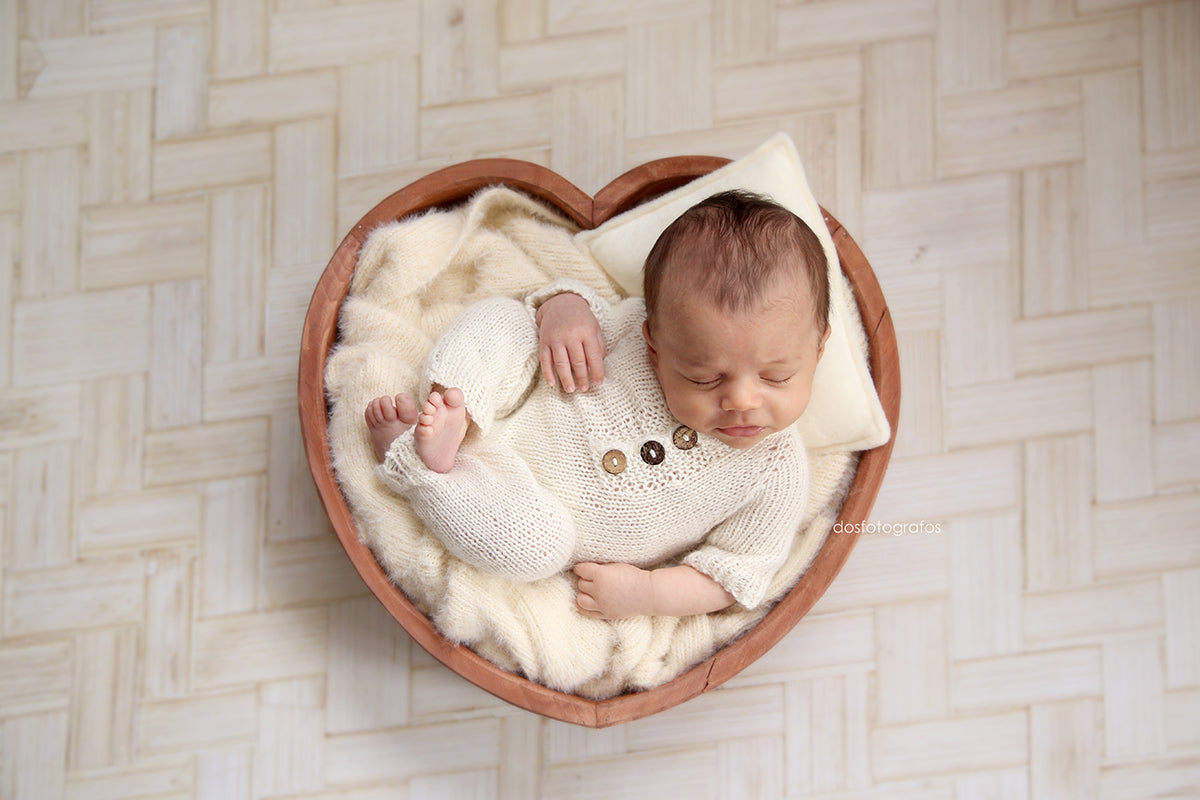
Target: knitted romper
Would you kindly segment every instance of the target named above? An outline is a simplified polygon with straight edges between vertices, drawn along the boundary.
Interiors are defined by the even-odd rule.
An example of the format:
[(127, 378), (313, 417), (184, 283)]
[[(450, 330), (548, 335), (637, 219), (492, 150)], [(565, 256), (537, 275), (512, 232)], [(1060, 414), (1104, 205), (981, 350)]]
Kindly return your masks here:
[[(427, 362), (423, 390), (433, 383), (460, 388), (480, 436), (467, 436), (452, 470), (444, 475), (427, 469), (416, 454), (412, 429), (394, 440), (378, 472), (453, 555), (476, 567), (520, 581), (540, 580), (582, 561), (629, 563), (644, 568), (670, 563), (686, 563), (716, 581), (747, 609), (758, 606), (800, 527), (808, 493), (808, 460), (795, 428), (773, 434), (752, 448), (739, 450), (682, 425), (669, 412), (642, 337), (645, 303), (636, 297), (611, 306), (580, 282), (557, 281), (524, 301), (494, 297), (469, 307), (440, 337)], [(588, 299), (606, 341), (605, 382), (586, 393), (567, 394), (541, 380), (536, 309), (548, 296), (570, 290)]]

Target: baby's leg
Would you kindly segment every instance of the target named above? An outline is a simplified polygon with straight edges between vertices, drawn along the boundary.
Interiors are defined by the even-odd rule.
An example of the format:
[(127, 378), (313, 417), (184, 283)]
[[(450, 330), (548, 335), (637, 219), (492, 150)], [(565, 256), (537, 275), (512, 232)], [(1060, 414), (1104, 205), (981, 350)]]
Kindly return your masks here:
[(369, 403), (364, 414), (377, 460), (382, 462), (392, 442), (400, 435), (412, 427), (418, 420), (418, 412), (414, 399), (408, 393), (402, 393), (393, 397), (377, 397)]
[(570, 564), (576, 541), (573, 518), (563, 504), (541, 486), (524, 460), (509, 447), (483, 440), (460, 452), (453, 469), (443, 474), (420, 468), (413, 448), (398, 447), (392, 450), (380, 469), (381, 477), (398, 493), (409, 500), (415, 514), (455, 557), (482, 570), (520, 581), (539, 580), (564, 571)]
[(462, 391), (457, 388), (450, 388), (442, 392), (434, 388), (417, 418), (417, 428), (415, 432), (415, 447), (423, 463), (431, 470), (441, 473), (449, 472), (454, 466), (457, 453), (468, 429), (469, 419), (465, 406), (465, 398)]

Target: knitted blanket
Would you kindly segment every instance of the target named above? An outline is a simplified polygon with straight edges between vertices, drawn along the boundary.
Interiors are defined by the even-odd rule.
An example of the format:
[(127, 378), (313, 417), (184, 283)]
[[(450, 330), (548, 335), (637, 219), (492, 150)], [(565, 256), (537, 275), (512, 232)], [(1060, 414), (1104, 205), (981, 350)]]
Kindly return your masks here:
[[(537, 202), (510, 189), (484, 189), (463, 206), (413, 217), (378, 228), (364, 243), (340, 318), (340, 341), (326, 364), (326, 387), (330, 405), (329, 438), (334, 467), (361, 536), (395, 583), (448, 639), (467, 645), (499, 666), (555, 689), (597, 699), (658, 686), (703, 660), (763, 618), (771, 603), (751, 612), (737, 605), (718, 613), (681, 618), (650, 616), (610, 622), (583, 617), (574, 608), (575, 581), (566, 573), (533, 583), (520, 583), (482, 572), (453, 558), (379, 478), (362, 411), (373, 397), (405, 391), (418, 395), (425, 390), (419, 383), (427, 353), (441, 332), (466, 306), (490, 296), (520, 297), (559, 277), (584, 281), (609, 301), (622, 296), (606, 275), (575, 243), (573, 224)], [(772, 602), (782, 596), (807, 568), (834, 523), (857, 466), (856, 453), (812, 456), (810, 504), (787, 561), (767, 592)]]

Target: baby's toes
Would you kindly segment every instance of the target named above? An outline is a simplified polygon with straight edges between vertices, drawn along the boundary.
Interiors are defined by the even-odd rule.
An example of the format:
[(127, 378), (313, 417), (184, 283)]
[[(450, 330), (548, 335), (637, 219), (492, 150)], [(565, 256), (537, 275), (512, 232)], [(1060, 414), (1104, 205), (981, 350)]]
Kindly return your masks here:
[(401, 422), (409, 425), (414, 424), (417, 420), (419, 412), (414, 398), (410, 394), (404, 393), (396, 395), (394, 399), (396, 413)]
[(436, 415), (444, 406), (444, 400), (440, 392), (431, 392), (422, 410), (425, 415), (430, 416)]
[(462, 408), (465, 404), (465, 397), (460, 388), (450, 388), (446, 390), (444, 401), (447, 406), (454, 408)]
[(375, 398), (370, 402), (366, 408), (365, 413), (366, 420), (369, 426), (376, 426), (382, 423), (382, 419), (381, 402), (382, 398)]

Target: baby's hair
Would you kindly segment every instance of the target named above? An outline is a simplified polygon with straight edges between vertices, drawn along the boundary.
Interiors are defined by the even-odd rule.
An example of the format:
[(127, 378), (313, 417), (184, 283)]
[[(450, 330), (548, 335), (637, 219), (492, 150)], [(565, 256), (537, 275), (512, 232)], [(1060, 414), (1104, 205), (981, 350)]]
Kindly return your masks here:
[(829, 309), (828, 261), (818, 238), (803, 220), (767, 197), (744, 190), (734, 190), (717, 193), (691, 207), (665, 229), (647, 256), (644, 267), (643, 284), (648, 319), (653, 320), (665, 275), (684, 268), (688, 273), (688, 288), (703, 294), (725, 311), (740, 312), (756, 306), (777, 275), (789, 272), (808, 280), (818, 334), (823, 334), (828, 323)]

